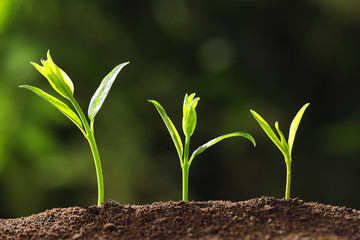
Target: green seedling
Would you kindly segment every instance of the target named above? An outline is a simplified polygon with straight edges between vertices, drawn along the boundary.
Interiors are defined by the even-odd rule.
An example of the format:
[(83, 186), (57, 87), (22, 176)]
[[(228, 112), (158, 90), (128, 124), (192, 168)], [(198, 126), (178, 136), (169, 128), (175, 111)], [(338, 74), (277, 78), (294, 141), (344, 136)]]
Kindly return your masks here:
[(170, 119), (167, 115), (164, 109), (157, 101), (153, 100), (149, 100), (149, 102), (153, 103), (163, 120), (171, 136), (177, 151), (179, 157), (182, 170), (182, 197), (184, 202), (188, 202), (188, 185), (189, 169), (194, 157), (201, 153), (211, 146), (226, 138), (241, 136), (246, 138), (250, 140), (254, 145), (256, 145), (255, 141), (252, 136), (247, 133), (243, 132), (236, 132), (220, 136), (212, 140), (201, 146), (193, 152), (189, 159), (189, 151), (190, 139), (195, 129), (197, 121), (197, 117), (195, 109), (200, 99), (199, 97), (195, 98), (195, 92), (189, 96), (186, 94), (184, 99), (183, 108), (183, 113), (182, 126), (185, 137), (185, 147), (183, 148), (182, 141), (175, 127)]
[(47, 55), (47, 60), (41, 60), (42, 66), (32, 62), (31, 63), (48, 81), (54, 90), (58, 92), (63, 97), (70, 101), (76, 111), (76, 113), (66, 104), (55, 97), (35, 87), (27, 85), (21, 85), (20, 87), (30, 90), (45, 100), (71, 120), (81, 131), (89, 143), (92, 153), (94, 159), (97, 177), (98, 189), (98, 206), (104, 202), (104, 189), (102, 169), (99, 154), (94, 135), (94, 120), (96, 115), (100, 109), (107, 96), (110, 89), (116, 77), (120, 71), (128, 62), (123, 63), (115, 67), (102, 81), (100, 85), (91, 99), (88, 109), (88, 114), (89, 122), (81, 108), (73, 96), (74, 90), (73, 84), (67, 74), (54, 63), (48, 50)]
[(265, 120), (258, 114), (254, 110), (250, 110), (251, 113), (269, 137), (275, 144), (280, 150), (284, 156), (287, 170), (287, 175), (285, 195), (285, 199), (288, 201), (290, 198), (291, 173), (292, 154), (292, 150), (295, 137), (299, 124), (304, 113), (306, 109), (309, 105), (309, 102), (302, 107), (296, 115), (292, 122), (290, 126), (289, 135), (287, 143), (283, 134), (279, 128), (278, 122), (275, 123), (275, 127), (280, 137), (279, 138)]

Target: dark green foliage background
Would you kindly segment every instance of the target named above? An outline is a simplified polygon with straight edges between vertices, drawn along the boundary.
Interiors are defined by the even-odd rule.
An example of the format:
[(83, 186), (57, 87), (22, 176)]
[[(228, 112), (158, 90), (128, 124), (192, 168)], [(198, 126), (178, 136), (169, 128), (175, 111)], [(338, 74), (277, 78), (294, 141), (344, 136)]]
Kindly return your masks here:
[(285, 184), (285, 163), (280, 152), (265, 134), (249, 112), (250, 108), (256, 110), (272, 125), (277, 120), (286, 136), (292, 119), (303, 104), (311, 102), (300, 125), (293, 149), (293, 179), (291, 197), (360, 209), (360, 99), (359, 95), (360, 65), (360, 2), (356, 0), (277, 1), (219, 0), (204, 1), (168, 0), (134, 1), (96, 0), (76, 1), (0, 0), (0, 218), (25, 216), (56, 207), (96, 205), (97, 193), (95, 170), (89, 147), (79, 130), (66, 118), (37, 96), (17, 87), (22, 84), (30, 84), (56, 95), (46, 80), (28, 62), (39, 62), (49, 48), (55, 62), (68, 73), (75, 85), (75, 96), (84, 110), (103, 77), (120, 62), (131, 61), (120, 74), (95, 122), (96, 135), (102, 160), (105, 184), (105, 200), (112, 199), (121, 203), (138, 204), (181, 199), (181, 172), (177, 154), (170, 137), (159, 115), (147, 99), (156, 99), (163, 105), (180, 132), (183, 96), (187, 93), (196, 92), (201, 99), (197, 108), (198, 125), (192, 138), (191, 150), (219, 135), (240, 130), (248, 132), (257, 140), (258, 147), (253, 148), (250, 142), (240, 138), (227, 140), (199, 155), (190, 169), (190, 200), (220, 199), (238, 201), (265, 195), (283, 198)]

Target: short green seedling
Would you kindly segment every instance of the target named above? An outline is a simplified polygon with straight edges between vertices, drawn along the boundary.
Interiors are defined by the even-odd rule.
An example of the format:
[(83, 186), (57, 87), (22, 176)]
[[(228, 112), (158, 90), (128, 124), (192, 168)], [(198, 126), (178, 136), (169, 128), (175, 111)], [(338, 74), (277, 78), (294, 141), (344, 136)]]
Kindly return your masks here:
[(36, 87), (25, 85), (19, 87), (30, 90), (44, 99), (70, 119), (81, 131), (89, 143), (92, 153), (94, 159), (97, 177), (98, 189), (98, 206), (104, 202), (104, 189), (102, 169), (99, 154), (94, 135), (94, 119), (106, 98), (111, 87), (116, 77), (120, 71), (128, 62), (123, 63), (115, 67), (102, 81), (92, 98), (88, 110), (89, 122), (73, 95), (74, 91), (74, 86), (67, 74), (54, 63), (48, 50), (47, 55), (47, 60), (41, 60), (42, 66), (32, 62), (30, 63), (45, 77), (46, 77), (53, 89), (57, 91), (60, 95), (69, 100), (75, 109), (77, 114), (66, 104), (58, 99)]
[(296, 132), (298, 128), (299, 124), (304, 113), (309, 104), (307, 103), (301, 108), (293, 120), (290, 127), (289, 134), (288, 143), (286, 141), (283, 134), (279, 128), (278, 122), (275, 123), (275, 127), (280, 137), (280, 140), (272, 129), (264, 119), (258, 114), (254, 110), (250, 110), (251, 113), (258, 122), (263, 129), (270, 138), (280, 150), (284, 156), (287, 169), (287, 177), (286, 184), (285, 199), (288, 200), (290, 199), (290, 194), (291, 176), (292, 150)]
[(185, 148), (184, 148), (180, 137), (175, 127), (170, 119), (167, 115), (164, 109), (157, 101), (153, 100), (149, 100), (149, 102), (153, 103), (156, 108), (161, 116), (171, 136), (179, 156), (181, 166), (182, 170), (182, 196), (184, 202), (188, 202), (188, 184), (189, 168), (195, 156), (201, 153), (211, 146), (222, 140), (226, 138), (240, 136), (244, 137), (248, 139), (255, 145), (256, 145), (255, 141), (252, 136), (247, 133), (243, 132), (236, 132), (224, 135), (214, 139), (201, 146), (193, 152), (189, 160), (189, 151), (190, 139), (195, 129), (197, 121), (197, 117), (195, 109), (197, 105), (200, 98), (195, 98), (195, 92), (189, 96), (186, 93), (183, 105), (183, 113), (182, 126), (185, 137)]

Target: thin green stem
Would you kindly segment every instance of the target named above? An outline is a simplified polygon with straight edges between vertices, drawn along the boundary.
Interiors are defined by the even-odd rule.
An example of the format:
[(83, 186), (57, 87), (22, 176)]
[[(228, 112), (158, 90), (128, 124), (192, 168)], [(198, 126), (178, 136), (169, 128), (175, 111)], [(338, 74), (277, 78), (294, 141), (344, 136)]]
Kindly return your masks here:
[(98, 205), (101, 205), (104, 201), (104, 187), (102, 170), (100, 158), (95, 139), (94, 134), (94, 132), (92, 128), (90, 128), (89, 124), (81, 108), (77, 102), (74, 98), (71, 98), (70, 100), (77, 112), (82, 122), (86, 132), (86, 136), (85, 136), (89, 143), (92, 153), (95, 165), (97, 177), (98, 189)]
[(182, 169), (183, 191), (183, 196), (182, 194), (183, 201), (187, 203), (188, 201), (188, 184), (189, 170), (189, 166), (187, 165), (186, 167), (185, 165)]
[(97, 176), (98, 188), (98, 205), (102, 204), (104, 201), (104, 186), (103, 179), (102, 168), (99, 154), (95, 139), (93, 130), (91, 130), (91, 132), (88, 136), (88, 140), (90, 147), (91, 148), (95, 164), (96, 172)]
[(285, 159), (287, 170), (286, 187), (285, 196), (285, 200), (289, 201), (290, 197), (291, 178), (291, 157), (285, 157)]
[(184, 155), (182, 167), (182, 171), (183, 195), (182, 194), (183, 201), (187, 203), (188, 201), (188, 186), (189, 168), (189, 161), (188, 163), (189, 153), (190, 137), (188, 137), (186, 136), (184, 152)]

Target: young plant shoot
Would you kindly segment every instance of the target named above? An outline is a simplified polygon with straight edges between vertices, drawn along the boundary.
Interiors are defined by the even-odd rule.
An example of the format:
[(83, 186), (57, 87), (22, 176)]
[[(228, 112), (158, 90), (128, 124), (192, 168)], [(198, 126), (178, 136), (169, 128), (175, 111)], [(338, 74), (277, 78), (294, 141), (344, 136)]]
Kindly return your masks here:
[(278, 122), (275, 123), (275, 127), (280, 137), (280, 139), (268, 124), (259, 114), (252, 110), (250, 110), (251, 113), (269, 137), (275, 144), (280, 150), (284, 156), (287, 170), (287, 177), (286, 184), (285, 199), (288, 201), (290, 198), (291, 173), (292, 154), (292, 150), (296, 132), (302, 117), (306, 109), (309, 105), (309, 102), (302, 107), (296, 115), (292, 122), (290, 126), (289, 135), (287, 143), (283, 134), (279, 128)]
[(70, 101), (76, 111), (76, 113), (66, 104), (57, 98), (35, 87), (27, 85), (21, 85), (20, 87), (30, 90), (45, 100), (71, 120), (81, 131), (89, 143), (92, 153), (94, 159), (97, 177), (98, 189), (98, 206), (104, 202), (104, 189), (102, 169), (99, 154), (94, 135), (94, 119), (106, 98), (111, 87), (116, 77), (120, 71), (128, 62), (123, 63), (115, 67), (102, 81), (100, 85), (91, 99), (88, 109), (88, 114), (89, 122), (84, 113), (75, 99), (73, 95), (74, 91), (74, 86), (67, 74), (54, 63), (48, 50), (47, 55), (47, 60), (41, 60), (42, 66), (32, 62), (31, 63), (48, 81), (54, 90), (58, 92), (63, 97)]
[(251, 135), (247, 133), (243, 132), (236, 132), (220, 136), (210, 141), (196, 149), (189, 158), (189, 151), (190, 139), (196, 127), (197, 117), (195, 109), (200, 99), (199, 97), (195, 98), (195, 92), (189, 96), (186, 93), (184, 100), (183, 107), (183, 111), (182, 126), (185, 137), (185, 145), (183, 149), (182, 141), (175, 127), (170, 119), (167, 115), (164, 109), (157, 101), (153, 100), (149, 100), (149, 102), (153, 103), (163, 120), (171, 136), (177, 151), (179, 157), (182, 170), (182, 197), (184, 202), (188, 202), (188, 185), (189, 169), (194, 157), (201, 153), (211, 146), (222, 140), (226, 138), (240, 136), (244, 137), (248, 139), (255, 145), (256, 145), (255, 141)]

